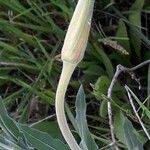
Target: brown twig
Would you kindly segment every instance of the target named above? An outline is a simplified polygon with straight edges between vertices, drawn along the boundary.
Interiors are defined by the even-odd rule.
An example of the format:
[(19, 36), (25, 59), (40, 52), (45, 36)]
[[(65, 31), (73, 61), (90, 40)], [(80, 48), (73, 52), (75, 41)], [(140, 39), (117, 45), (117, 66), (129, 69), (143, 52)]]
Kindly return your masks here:
[[(125, 72), (130, 74), (130, 76), (132, 72), (144, 66), (145, 65), (149, 64), (150, 62), (150, 60), (146, 60), (148, 61), (145, 61), (138, 65), (132, 68), (128, 68), (123, 66), (119, 64), (118, 66), (117, 64), (115, 75), (114, 75), (110, 85), (108, 89), (107, 97), (110, 99), (111, 99), (112, 95), (113, 88), (115, 84), (117, 81), (119, 75), (123, 72), (125, 73)], [(108, 104), (108, 114), (109, 124), (111, 132), (111, 136), (113, 145), (116, 145), (116, 149), (118, 149), (117, 145), (116, 144), (114, 129), (113, 123), (112, 110), (111, 101), (109, 101)]]
[[(113, 123), (112, 110), (111, 101), (108, 101), (107, 105), (108, 109), (108, 114), (109, 124), (111, 132), (111, 136), (112, 142), (113, 145), (116, 145), (116, 149), (117, 150), (118, 148), (116, 144), (116, 141), (115, 136)], [(117, 68), (114, 76), (108, 89), (108, 90), (107, 96), (110, 100), (112, 96), (112, 91), (115, 84), (120, 73), (122, 72), (121, 65), (119, 65), (115, 68)]]

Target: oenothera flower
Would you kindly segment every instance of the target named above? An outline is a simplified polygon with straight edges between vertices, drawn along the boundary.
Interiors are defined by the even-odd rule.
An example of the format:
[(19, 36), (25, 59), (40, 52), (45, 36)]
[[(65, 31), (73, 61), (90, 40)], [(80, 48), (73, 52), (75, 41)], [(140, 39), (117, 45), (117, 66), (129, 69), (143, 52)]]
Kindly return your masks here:
[(68, 29), (65, 39), (64, 44), (62, 49), (61, 58), (63, 62), (63, 67), (58, 86), (57, 88), (55, 104), (57, 118), (60, 129), (66, 141), (72, 150), (80, 150), (80, 148), (73, 136), (68, 126), (66, 119), (64, 108), (64, 99), (67, 88), (68, 85), (72, 74), (77, 64), (82, 60), (87, 44), (90, 29), (91, 25), (91, 20), (93, 12), (94, 0), (79, 0), (75, 10)]

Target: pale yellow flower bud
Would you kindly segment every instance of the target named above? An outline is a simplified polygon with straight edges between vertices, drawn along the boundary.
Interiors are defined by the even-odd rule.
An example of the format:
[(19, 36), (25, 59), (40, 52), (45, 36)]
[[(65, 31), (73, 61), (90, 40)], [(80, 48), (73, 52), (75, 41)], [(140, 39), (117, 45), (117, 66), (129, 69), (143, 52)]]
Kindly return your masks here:
[(82, 59), (84, 55), (85, 50), (87, 45), (88, 38), (91, 25), (91, 20), (93, 12), (94, 0), (79, 0), (73, 15), (67, 32), (62, 50), (61, 57), (62, 60), (70, 63), (75, 64), (79, 63)]

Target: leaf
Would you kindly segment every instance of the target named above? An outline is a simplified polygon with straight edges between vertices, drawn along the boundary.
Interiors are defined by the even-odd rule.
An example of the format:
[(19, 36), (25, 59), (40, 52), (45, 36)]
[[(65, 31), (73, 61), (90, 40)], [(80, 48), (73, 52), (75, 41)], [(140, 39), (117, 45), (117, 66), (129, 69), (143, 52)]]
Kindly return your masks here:
[(103, 75), (104, 76), (99, 77), (95, 84), (94, 89), (94, 91), (99, 93), (102, 94), (107, 94), (107, 90), (109, 86), (110, 82), (109, 78), (108, 77)]
[(120, 111), (116, 113), (114, 120), (114, 127), (116, 136), (122, 143), (126, 144), (125, 138), (124, 131), (123, 127), (125, 122), (125, 118), (122, 112), (119, 110)]
[(147, 75), (148, 79), (148, 83), (147, 86), (148, 84), (147, 89), (148, 87), (147, 92), (148, 90), (147, 96), (149, 96), (150, 94), (150, 66), (149, 64), (148, 73), (148, 77)]
[[(13, 146), (17, 147), (18, 146), (18, 147), (22, 147), (20, 149), (22, 148), (26, 150), (28, 150), (32, 148), (26, 143), (26, 139), (23, 134), (20, 130), (15, 121), (9, 117), (5, 108), (1, 99), (0, 100), (0, 126), (2, 129), (2, 130), (5, 134), (7, 138), (5, 139), (9, 140), (6, 142), (9, 143), (10, 146), (15, 147)], [(18, 144), (17, 146), (16, 145), (17, 144)], [(17, 142), (14, 142), (15, 141)]]
[(139, 149), (144, 145), (146, 141), (145, 137), (144, 137), (136, 131), (131, 122), (126, 118), (122, 112), (123, 111), (119, 111), (115, 116), (114, 121), (114, 127), (116, 136), (119, 140), (120, 141), (125, 145), (127, 146), (129, 150), (131, 150), (133, 145), (139, 147), (136, 149), (132, 149), (135, 150), (141, 150), (143, 149)]
[(18, 49), (15, 47), (14, 47), (11, 45), (5, 42), (0, 41), (0, 47), (6, 49), (4, 50), (8, 51), (12, 53), (15, 53), (16, 55), (20, 54), (18, 52)]
[[(59, 140), (53, 138), (46, 133), (36, 130), (24, 125), (16, 123), (14, 120), (9, 117), (5, 108), (2, 102), (2, 100), (0, 100), (0, 126), (4, 132), (7, 136), (6, 136), (7, 138), (2, 137), (2, 139), (0, 136), (0, 142), (4, 144), (5, 139), (7, 139), (7, 143), (15, 149), (20, 150), (29, 150), (33, 149), (33, 147), (37, 149), (38, 150), (61, 150), (59, 149), (65, 150), (69, 150), (69, 147)], [(2, 144), (0, 144), (0, 147), (2, 147)]]
[[(133, 4), (131, 8), (130, 7), (131, 14), (129, 16), (129, 22), (139, 28), (141, 28), (141, 12), (144, 5), (145, 0), (136, 0)], [(134, 30), (130, 29), (131, 42), (132, 42), (134, 48), (136, 53), (139, 58), (141, 57), (141, 51), (140, 53), (141, 49), (141, 38)], [(142, 29), (137, 29), (140, 30)]]
[(84, 91), (82, 86), (81, 85), (77, 94), (76, 101), (76, 121), (78, 129), (79, 134), (81, 138), (81, 144), (80, 142), (81, 147), (85, 150), (98, 150), (98, 148), (95, 142), (92, 137), (90, 132), (88, 128), (86, 117), (86, 107), (85, 96)]
[(101, 103), (99, 110), (99, 113), (101, 117), (106, 118), (108, 113), (107, 108), (107, 101), (105, 100), (104, 99)]
[(21, 130), (24, 134), (27, 139), (27, 140), (29, 143), (30, 144), (35, 148), (39, 150), (61, 150), (59, 149), (65, 150), (69, 150), (68, 146), (64, 144), (59, 140), (58, 139), (54, 139), (46, 133), (42, 132), (37, 130), (24, 125), (21, 125), (19, 126)]
[(21, 38), (28, 43), (34, 46), (37, 46), (35, 41), (34, 40), (33, 36), (32, 36), (29, 34), (23, 32), (19, 29), (13, 26), (14, 25), (9, 23), (3, 19), (0, 19), (0, 25), (1, 29), (0, 30), (5, 33), (11, 35), (13, 37), (18, 38), (22, 39)]
[(127, 89), (136, 101), (140, 106), (145, 113), (150, 120), (150, 110), (148, 110), (148, 109), (138, 98), (132, 91), (128, 86), (127, 87), (126, 85)]
[[(34, 87), (34, 86), (27, 83), (23, 81), (16, 78), (15, 78), (8, 76), (1, 76), (0, 74), (0, 79), (7, 80), (11, 81), (18, 85), (23, 87), (29, 90), (33, 93), (35, 93), (35, 94), (40, 96), (41, 98), (49, 103), (51, 103), (53, 105), (54, 102), (52, 102), (53, 100), (54, 99), (49, 97), (51, 97), (51, 95), (48, 95), (48, 96), (44, 93), (40, 91), (38, 91), (40, 90)], [(52, 101), (49, 100), (51, 99)]]
[(60, 0), (51, 0), (51, 4), (52, 3), (61, 9), (63, 12), (62, 14), (67, 13), (65, 14), (70, 15), (72, 13), (71, 9), (68, 8), (65, 1), (64, 0), (58, 1)]
[(93, 66), (91, 63), (91, 65), (87, 67), (87, 68), (83, 70), (84, 75), (81, 77), (85, 79), (83, 80), (89, 81), (87, 82), (92, 82), (94, 79), (94, 82), (96, 78), (97, 79), (102, 72), (104, 72), (100, 66), (94, 64)]
[(131, 25), (131, 22), (125, 17), (124, 17), (120, 11), (114, 7), (112, 7), (113, 11), (121, 18), (123, 19), (126, 24), (127, 22), (127, 24), (130, 28), (130, 32), (131, 34), (134, 33), (134, 35), (140, 37), (141, 38), (144, 45), (148, 48), (150, 48), (150, 39), (149, 41), (148, 37), (145, 36), (143, 32), (142, 33), (140, 29), (139, 31), (139, 29), (135, 27), (135, 24), (134, 27), (132, 23)]
[(48, 133), (48, 134), (54, 138), (58, 138), (59, 139), (64, 140), (60, 131), (59, 127), (57, 123), (53, 121), (49, 121), (45, 122), (42, 122), (35, 124), (32, 125), (32, 127), (40, 131)]
[(21, 134), (19, 129), (16, 125), (14, 121), (10, 118), (9, 117), (7, 114), (7, 112), (2, 102), (2, 100), (0, 100), (0, 124), (1, 128), (7, 132), (7, 134), (10, 134), (14, 139), (18, 139), (20, 135)]
[(99, 100), (102, 100), (99, 111), (100, 116), (104, 118), (107, 116), (107, 101), (105, 100), (104, 99), (102, 95), (106, 95), (107, 93), (107, 92), (110, 82), (109, 78), (106, 76), (103, 76), (99, 77), (95, 84), (94, 89), (94, 93), (95, 97)]
[[(128, 37), (127, 29), (125, 24), (122, 20), (121, 18), (119, 21), (118, 29), (116, 35), (116, 37), (121, 38), (126, 38), (127, 39)], [(117, 40), (120, 45), (123, 46), (130, 54), (130, 47), (129, 40), (126, 40), (119, 39)]]
[(103, 46), (98, 46), (95, 42), (93, 45), (98, 55), (99, 56), (101, 57), (99, 58), (101, 62), (102, 61), (105, 66), (107, 73), (110, 79), (111, 77), (112, 79), (114, 72), (113, 66), (111, 62), (111, 61), (107, 55), (104, 51), (102, 47)]
[(10, 137), (7, 137), (2, 134), (0, 136), (0, 147), (1, 147), (7, 150), (12, 150), (12, 148), (15, 150), (32, 150), (30, 149), (26, 148), (22, 148), (18, 145), (20, 144), (16, 144), (18, 143), (12, 140), (12, 141), (8, 138)]
[(130, 121), (126, 118), (125, 121), (123, 128), (124, 126), (124, 133), (126, 142), (128, 149), (129, 150), (144, 150), (143, 147), (142, 143), (141, 143), (137, 137), (138, 136), (134, 133), (136, 132), (133, 126)]

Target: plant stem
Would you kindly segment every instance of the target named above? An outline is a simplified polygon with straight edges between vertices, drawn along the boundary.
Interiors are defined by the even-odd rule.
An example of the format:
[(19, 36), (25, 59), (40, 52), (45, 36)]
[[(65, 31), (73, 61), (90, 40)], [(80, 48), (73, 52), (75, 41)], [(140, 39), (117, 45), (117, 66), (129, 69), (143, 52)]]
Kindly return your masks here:
[[(115, 147), (116, 150), (118, 150), (119, 149), (117, 145), (116, 146), (116, 141), (115, 136), (113, 123), (112, 110), (112, 108), (111, 101), (108, 101), (107, 105), (108, 113), (109, 123), (111, 134), (112, 143)], [(114, 85), (117, 80), (118, 77), (120, 73), (120, 68), (118, 65), (114, 76), (108, 89), (107, 97), (110, 99), (112, 98), (112, 92)]]
[[(113, 88), (115, 84), (117, 81), (118, 77), (122, 72), (125, 73), (129, 73), (131, 75), (132, 72), (148, 64), (150, 64), (150, 60), (147, 60), (138, 65), (132, 68), (128, 68), (123, 66), (119, 64), (118, 66), (117, 64), (115, 75), (114, 75), (110, 85), (108, 89), (108, 93), (107, 96), (110, 100), (111, 99)], [(111, 132), (111, 136), (113, 144), (114, 146), (116, 143), (114, 130), (113, 121), (112, 114), (112, 110), (111, 101), (109, 101), (108, 104), (108, 110), (109, 124)], [(118, 149), (117, 145), (116, 144), (116, 149)]]
[(81, 150), (75, 139), (72, 134), (67, 123), (64, 109), (64, 103), (65, 95), (70, 79), (75, 68), (77, 64), (73, 64), (63, 61), (63, 67), (62, 71), (58, 85), (56, 93), (56, 98), (55, 102), (56, 112), (57, 120), (61, 131), (65, 139), (69, 146), (70, 146), (71, 150)]

